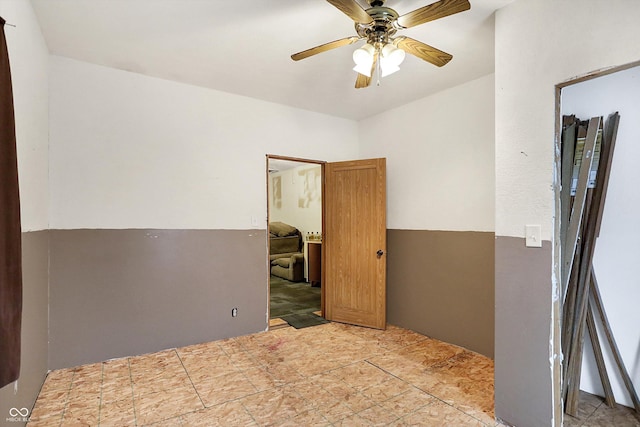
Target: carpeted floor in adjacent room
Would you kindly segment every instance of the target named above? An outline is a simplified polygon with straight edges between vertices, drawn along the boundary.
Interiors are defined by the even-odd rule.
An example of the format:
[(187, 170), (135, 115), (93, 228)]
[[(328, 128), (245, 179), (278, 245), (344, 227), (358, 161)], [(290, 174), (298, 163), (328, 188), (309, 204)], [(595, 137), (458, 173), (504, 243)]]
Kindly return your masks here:
[(320, 310), (321, 304), (321, 287), (312, 287), (309, 283), (303, 282), (292, 282), (272, 275), (270, 278), (270, 318), (280, 318), (287, 315), (296, 314), (311, 313)]

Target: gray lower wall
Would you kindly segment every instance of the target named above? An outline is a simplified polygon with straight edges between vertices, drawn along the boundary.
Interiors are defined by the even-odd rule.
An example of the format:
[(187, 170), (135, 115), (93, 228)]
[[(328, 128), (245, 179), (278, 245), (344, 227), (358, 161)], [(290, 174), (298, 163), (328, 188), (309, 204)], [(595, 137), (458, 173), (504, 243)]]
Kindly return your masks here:
[[(83, 364), (257, 332), (267, 328), (267, 302), (268, 274), (265, 230), (105, 230), (82, 229), (78, 230), (51, 230), (50, 285), (50, 370)], [(238, 317), (231, 318), (231, 309), (238, 307)]]
[[(266, 329), (268, 277), (265, 230), (91, 230), (50, 230), (50, 326), (49, 369), (56, 369), (256, 332)], [(411, 230), (388, 230), (387, 316), (389, 323), (408, 328), (492, 357), (494, 346), (494, 233)], [(231, 318), (232, 307), (239, 307), (239, 317)]]
[(524, 244), (524, 238), (496, 237), (496, 248), (495, 377), (495, 413), (497, 418), (511, 425), (522, 427), (536, 427), (552, 425), (552, 383), (550, 359), (550, 344), (552, 301), (552, 244), (544, 240), (542, 248), (527, 248)]
[(459, 345), (490, 357), (494, 356), (494, 234), (486, 232), (472, 232), (409, 230), (387, 230), (387, 318), (389, 323), (410, 329), (440, 340)]
[(14, 393), (14, 383), (10, 384), (0, 389), (0, 425), (20, 426), (26, 423), (9, 420), (11, 408), (31, 410), (42, 385), (47, 372), (48, 352), (47, 347), (48, 319), (48, 277), (48, 243), (49, 235), (48, 231), (22, 232), (23, 280), (23, 308), (21, 342), (21, 367), (17, 393)]

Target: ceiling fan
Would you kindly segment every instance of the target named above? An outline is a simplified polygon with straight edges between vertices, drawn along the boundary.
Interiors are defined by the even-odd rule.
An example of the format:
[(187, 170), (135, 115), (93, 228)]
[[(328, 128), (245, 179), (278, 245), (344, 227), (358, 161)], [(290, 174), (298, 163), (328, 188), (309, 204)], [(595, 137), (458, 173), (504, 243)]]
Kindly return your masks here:
[(355, 23), (356, 36), (340, 39), (293, 54), (291, 58), (296, 61), (336, 48), (355, 43), (366, 38), (366, 45), (354, 51), (353, 58), (356, 65), (353, 69), (358, 72), (355, 88), (365, 88), (371, 84), (372, 77), (377, 70), (379, 76), (383, 77), (399, 70), (399, 66), (407, 52), (417, 57), (440, 67), (445, 65), (452, 59), (452, 55), (416, 40), (405, 36), (395, 36), (398, 30), (409, 28), (470, 9), (469, 0), (441, 0), (400, 16), (395, 10), (384, 6), (385, 0), (367, 0), (371, 8), (364, 9), (354, 0), (326, 0), (352, 19)]

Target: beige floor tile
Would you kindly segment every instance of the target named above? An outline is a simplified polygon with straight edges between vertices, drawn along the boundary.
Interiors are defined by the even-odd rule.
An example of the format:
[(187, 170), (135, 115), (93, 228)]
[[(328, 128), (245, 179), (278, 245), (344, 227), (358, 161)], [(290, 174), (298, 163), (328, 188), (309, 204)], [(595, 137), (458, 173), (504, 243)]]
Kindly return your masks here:
[(385, 426), (392, 422), (397, 420), (398, 418), (396, 414), (379, 405), (376, 405), (358, 413), (359, 417), (365, 420), (372, 426)]
[(485, 357), (466, 351), (446, 361), (431, 367), (428, 371), (428, 375), (423, 377), (428, 379), (422, 383), (428, 383), (426, 391), (449, 404), (487, 423), (494, 423), (494, 412), (493, 361)]
[[(40, 392), (40, 393), (32, 411), (30, 415), (30, 421), (41, 421), (46, 418), (50, 418), (60, 420), (67, 404), (68, 401), (69, 389), (52, 389), (44, 390)], [(51, 419), (50, 422), (54, 422)]]
[(254, 386), (256, 391), (262, 391), (277, 387), (277, 386), (282, 385), (282, 381), (278, 380), (268, 373), (266, 367), (256, 367), (250, 369), (244, 370), (243, 373), (247, 378), (250, 383)]
[(341, 368), (346, 364), (340, 360), (325, 358), (321, 355), (314, 355), (307, 358), (301, 357), (288, 364), (302, 377), (308, 377)]
[(403, 348), (397, 352), (404, 362), (416, 363), (421, 367), (426, 368), (447, 360), (465, 351), (463, 348), (440, 341), (429, 338), (415, 344)]
[(395, 426), (433, 426), (435, 427), (452, 426), (486, 427), (486, 425), (466, 414), (446, 404), (439, 401), (435, 401), (431, 404), (423, 407), (409, 415), (397, 421), (389, 424)]
[(330, 374), (359, 390), (364, 389), (376, 384), (382, 383), (392, 377), (386, 372), (364, 361), (351, 364), (338, 369), (333, 370)]
[(136, 421), (133, 400), (131, 396), (129, 398), (121, 400), (108, 402), (101, 405), (99, 414), (100, 426), (111, 426), (116, 427), (123, 426), (136, 426)]
[[(183, 424), (181, 415), (176, 417), (173, 417), (154, 422), (150, 424), (144, 424), (143, 427), (178, 427), (182, 426), (187, 427), (191, 427), (187, 424)], [(142, 424), (136, 424), (139, 426)]]
[(99, 407), (101, 396), (101, 387), (100, 383), (95, 383), (86, 383), (74, 385), (69, 392), (68, 398), (69, 404), (83, 405), (89, 407)]
[(258, 426), (248, 412), (240, 402), (236, 401), (232, 401), (200, 410), (192, 413), (186, 414), (181, 417), (183, 425), (192, 427), (225, 426)]
[(292, 388), (281, 387), (274, 389), (268, 390), (251, 395), (240, 400), (256, 422), (260, 425), (277, 424), (282, 421), (288, 420), (308, 411), (313, 409), (309, 403)]
[(255, 334), (231, 338), (226, 339), (217, 341), (216, 342), (220, 349), (224, 351), (228, 355), (238, 352), (245, 352), (246, 349), (243, 342), (251, 340), (256, 334)]
[(160, 392), (166, 392), (174, 390), (180, 390), (181, 392), (185, 389), (192, 391), (193, 389), (192, 381), (184, 370), (179, 373), (173, 373), (155, 372), (146, 377), (142, 376), (138, 376), (136, 380), (134, 380), (132, 386), (134, 395), (137, 396)]
[(331, 378), (331, 375), (326, 374), (316, 376), (316, 382), (334, 397), (342, 401), (346, 401), (356, 394), (358, 394), (358, 390), (342, 381)]
[(133, 399), (133, 390), (131, 380), (129, 376), (119, 376), (108, 380), (104, 379), (101, 388), (101, 400), (102, 404), (125, 399)]
[(90, 405), (84, 402), (69, 402), (63, 415), (61, 426), (94, 426), (98, 425), (99, 415), (99, 401), (96, 401), (97, 405), (92, 404)]
[(198, 382), (194, 382), (194, 386), (197, 393), (204, 403), (205, 407), (210, 407), (241, 398), (250, 395), (254, 394), (258, 391), (242, 372), (231, 372), (225, 375), (219, 376), (209, 380), (202, 380)]
[(62, 369), (49, 372), (46, 378), (42, 388), (42, 392), (45, 392), (51, 390), (65, 389), (68, 390), (70, 389), (72, 380), (74, 375), (74, 369)]
[(103, 375), (109, 378), (121, 376), (130, 376), (129, 362), (129, 358), (119, 358), (117, 359), (113, 359), (103, 362)]
[(289, 364), (283, 362), (281, 363), (276, 363), (265, 365), (265, 369), (268, 374), (272, 376), (278, 385), (283, 385), (293, 383), (298, 381), (304, 378), (296, 369)]
[(321, 414), (330, 422), (334, 424), (344, 419), (355, 415), (355, 411), (353, 411), (350, 407), (343, 403), (338, 399), (336, 399), (332, 402), (326, 402), (328, 403), (316, 409)]
[(356, 413), (363, 411), (370, 408), (376, 404), (376, 402), (364, 396), (358, 392), (355, 391), (342, 397), (341, 402), (348, 407)]
[(316, 377), (311, 377), (291, 384), (290, 387), (292, 388), (305, 399), (315, 408), (334, 403), (338, 399), (328, 391), (321, 383), (321, 381), (315, 381), (322, 377), (320, 376)]
[(251, 355), (248, 351), (235, 352), (228, 354), (230, 360), (232, 365), (238, 370), (242, 371), (244, 370), (262, 366), (262, 364), (253, 357)]
[(434, 402), (436, 398), (418, 389), (412, 387), (407, 391), (379, 404), (399, 417), (403, 417), (421, 408)]
[(101, 362), (92, 364), (82, 365), (74, 369), (74, 374), (73, 383), (84, 381), (93, 381), (102, 379), (103, 363)]
[(303, 426), (308, 427), (325, 427), (331, 425), (325, 417), (315, 410), (310, 410), (310, 411), (303, 413), (292, 418), (287, 420), (276, 422), (278, 423), (267, 423), (266, 426), (281, 427), (299, 427)]
[(135, 381), (137, 377), (143, 375), (148, 372), (162, 372), (167, 374), (174, 373), (178, 373), (185, 370), (176, 350), (173, 349), (151, 354), (133, 357), (129, 358), (129, 362), (132, 379)]
[[(364, 361), (365, 357), (389, 367), (404, 367), (399, 372), (423, 375), (426, 367), (442, 362), (442, 358), (458, 354), (460, 349), (396, 327), (389, 327), (386, 332), (329, 323), (318, 327), (299, 330), (287, 328), (265, 334), (258, 334), (145, 355), (108, 361), (53, 373), (48, 377), (50, 389), (69, 389), (73, 404), (66, 413), (67, 421), (91, 422), (98, 406), (101, 421), (126, 424), (131, 422), (134, 401), (138, 414), (138, 424), (165, 422), (181, 423), (222, 416), (217, 412), (243, 401), (265, 425), (280, 420), (292, 425), (303, 422), (320, 425), (347, 420), (362, 422), (403, 416), (430, 403), (432, 398), (374, 365)], [(58, 391), (56, 400), (49, 401), (44, 389), (39, 402), (42, 412), (54, 417), (64, 411), (64, 392)], [(285, 408), (276, 414), (270, 413), (269, 407)], [(430, 382), (444, 390), (440, 380)], [(448, 369), (458, 376), (455, 365)], [(384, 413), (384, 417), (372, 415), (377, 411)], [(457, 377), (459, 387), (465, 381)], [(33, 414), (38, 416), (38, 404)]]
[(202, 402), (196, 393), (176, 395), (175, 393), (165, 392), (158, 392), (158, 393), (136, 396), (134, 403), (137, 424), (140, 425), (150, 424), (171, 418), (177, 417), (187, 413), (193, 412), (204, 408)]
[(402, 380), (392, 377), (380, 383), (375, 384), (359, 392), (367, 398), (375, 402), (380, 403), (402, 394), (413, 388), (414, 387)]
[(230, 358), (223, 350), (216, 348), (218, 349), (190, 351), (178, 351), (182, 363), (185, 369), (189, 372), (200, 370), (207, 370), (211, 376), (221, 375), (231, 370), (236, 370), (235, 367)]
[(30, 417), (29, 421), (26, 426), (33, 427), (59, 427), (61, 423), (61, 416), (56, 417), (49, 417), (41, 419), (34, 419)]
[(338, 427), (368, 427), (371, 425), (369, 420), (365, 419), (361, 417), (357, 414), (352, 414), (352, 415), (337, 421), (333, 423), (333, 426)]
[[(329, 322), (313, 328), (297, 329), (288, 327), (277, 330), (155, 353), (54, 371), (48, 374), (31, 416), (29, 426), (90, 425), (125, 426), (129, 425), (180, 426), (218, 425), (233, 426), (369, 426), (373, 425), (418, 426), (494, 426), (493, 401), (493, 362), (488, 358), (401, 328), (389, 326), (385, 332)], [(600, 397), (581, 393), (580, 419), (565, 418), (568, 426), (640, 426), (631, 408), (618, 407), (614, 410), (603, 405)]]

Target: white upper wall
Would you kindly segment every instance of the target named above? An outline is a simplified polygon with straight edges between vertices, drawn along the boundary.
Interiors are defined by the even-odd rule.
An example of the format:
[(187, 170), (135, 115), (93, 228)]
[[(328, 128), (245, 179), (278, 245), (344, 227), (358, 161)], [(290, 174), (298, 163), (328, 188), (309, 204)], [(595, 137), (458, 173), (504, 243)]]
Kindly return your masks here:
[(497, 12), (495, 41), (496, 113), (496, 235), (524, 237), (525, 224), (542, 224), (542, 240), (551, 240), (554, 214), (555, 85), (594, 71), (633, 62), (640, 59), (640, 27), (637, 22), (640, 11), (640, 2), (633, 0), (564, 0), (538, 0), (534, 1), (517, 1)]
[(360, 121), (360, 157), (387, 157), (387, 227), (393, 229), (416, 229), (494, 232), (494, 74), (486, 76), (370, 118)]
[(48, 229), (48, 194), (49, 190), (48, 173), (48, 51), (30, 2), (23, 0), (0, 0), (0, 15), (11, 25), (4, 25), (11, 68), (13, 93), (21, 205), (21, 223), (23, 231)]
[[(329, 161), (356, 158), (358, 142), (357, 122), (310, 112), (244, 97), (52, 56), (50, 62), (51, 228), (140, 228), (231, 229), (266, 228), (266, 153)], [(259, 219), (257, 226), (252, 225), (252, 217)]]
[(337, 118), (229, 94), (52, 56), (50, 64), (51, 130), (51, 228), (255, 228), (251, 218), (259, 218), (258, 228), (266, 228), (265, 153), (328, 161), (373, 157), (387, 157), (389, 228), (414, 229), (494, 231), (493, 74), (360, 122)]
[[(567, 87), (562, 90), (562, 114), (574, 114), (582, 120), (601, 115), (606, 120), (608, 115), (617, 111), (621, 114), (600, 232), (597, 242), (593, 263), (601, 293), (610, 323), (619, 348), (636, 388), (640, 387), (640, 371), (637, 358), (640, 339), (640, 313), (637, 309), (637, 302), (640, 298), (637, 274), (634, 268), (640, 256), (640, 229), (637, 225), (637, 219), (640, 212), (640, 192), (636, 189), (640, 180), (640, 169), (637, 162), (640, 157), (640, 129), (638, 125), (640, 121), (640, 66)], [(588, 392), (604, 395), (594, 358), (587, 339), (581, 388)], [(605, 355), (616, 400), (627, 406), (633, 406), (615, 366), (614, 361), (608, 351)]]

